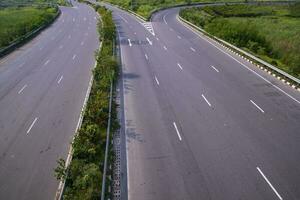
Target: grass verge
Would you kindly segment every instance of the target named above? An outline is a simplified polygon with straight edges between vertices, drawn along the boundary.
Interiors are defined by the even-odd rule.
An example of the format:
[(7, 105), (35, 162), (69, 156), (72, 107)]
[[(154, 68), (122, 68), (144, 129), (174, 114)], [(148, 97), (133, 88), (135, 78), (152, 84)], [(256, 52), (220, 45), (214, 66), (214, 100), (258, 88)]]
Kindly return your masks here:
[(11, 7), (0, 9), (0, 49), (3, 49), (11, 44), (21, 40), (28, 34), (36, 30), (40, 27), (51, 23), (58, 14), (58, 7), (38, 6), (36, 7), (15, 7), (11, 8)]
[[(65, 187), (63, 195), (63, 199), (67, 200), (71, 199), (74, 200), (78, 199), (83, 200), (99, 199), (101, 194), (102, 180), (102, 171), (104, 163), (105, 148), (106, 140), (106, 132), (109, 110), (109, 106), (110, 86), (112, 81), (115, 82), (118, 74), (118, 64), (114, 55), (114, 48), (116, 32), (115, 26), (112, 17), (112, 13), (103, 7), (95, 6), (94, 7), (101, 17), (98, 23), (98, 28), (102, 45), (101, 49), (96, 52), (97, 63), (93, 72), (94, 80), (92, 86), (90, 95), (84, 112), (82, 124), (79, 130), (76, 134), (73, 143), (72, 142), (73, 156), (70, 164), (66, 169), (64, 160), (60, 159), (58, 162), (58, 166), (55, 170), (55, 175), (58, 180), (65, 179)], [(116, 116), (116, 105), (113, 100), (112, 113), (112, 125), (111, 129), (113, 133), (118, 127)], [(111, 147), (107, 163), (112, 163), (113, 157), (112, 150)], [(108, 175), (112, 173), (107, 173)]]
[(227, 41), (247, 51), (298, 78), (300, 78), (300, 36), (299, 32), (300, 28), (300, 3), (287, 5), (237, 5), (215, 6), (210, 6), (199, 8), (191, 8), (183, 9), (179, 12), (181, 17), (202, 28), (209, 33)]

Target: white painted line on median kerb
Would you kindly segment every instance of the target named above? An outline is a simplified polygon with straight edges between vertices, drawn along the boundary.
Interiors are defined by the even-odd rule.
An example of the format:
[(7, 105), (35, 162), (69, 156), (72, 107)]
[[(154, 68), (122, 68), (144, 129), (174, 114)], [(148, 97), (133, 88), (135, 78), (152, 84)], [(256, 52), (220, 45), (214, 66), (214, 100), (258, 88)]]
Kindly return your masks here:
[(158, 86), (160, 84), (156, 76), (155, 75), (155, 80)]
[(63, 74), (58, 81), (57, 83), (60, 84), (61, 80), (62, 82), (63, 76)]
[(264, 174), (259, 167), (256, 167), (256, 168), (264, 179), (275, 193), (280, 200), (284, 200), (283, 199), (277, 191), (270, 182)]
[(251, 103), (263, 113), (264, 113), (264, 110), (260, 107), (252, 100), (250, 100)]
[(74, 54), (72, 58), (74, 60), (76, 58), (76, 54)]
[(129, 38), (128, 40), (130, 48), (132, 45), (131, 40)]
[(196, 50), (194, 48), (190, 47), (190, 48), (194, 53)]
[(20, 95), (27, 86), (27, 84), (26, 84), (18, 91), (18, 95), (19, 93)]
[(150, 41), (150, 40), (147, 36), (146, 39), (150, 45), (152, 45), (152, 41)]
[(182, 140), (181, 136), (177, 127), (176, 123), (174, 122), (173, 121), (173, 125), (175, 129), (180, 141)]
[(47, 60), (44, 64), (45, 65), (47, 65), (50, 61), (51, 60)]
[(220, 71), (213, 66), (210, 66), (217, 72), (218, 72)]
[(181, 36), (177, 35), (178, 40), (179, 39), (182, 39)]
[(167, 47), (165, 46), (163, 46), (164, 50), (167, 50)]
[(31, 130), (38, 119), (37, 117), (36, 117), (30, 126), (26, 133), (28, 134)]
[(205, 100), (207, 104), (211, 107), (211, 104), (210, 103), (202, 93), (202, 95), (203, 99)]
[(183, 70), (182, 66), (178, 63), (177, 62), (177, 66), (182, 70)]

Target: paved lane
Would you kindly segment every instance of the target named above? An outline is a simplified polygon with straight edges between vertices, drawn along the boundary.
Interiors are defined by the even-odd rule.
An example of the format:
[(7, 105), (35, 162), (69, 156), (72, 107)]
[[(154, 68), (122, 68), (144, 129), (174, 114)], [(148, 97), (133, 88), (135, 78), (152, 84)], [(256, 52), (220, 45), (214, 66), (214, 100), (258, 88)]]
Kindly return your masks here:
[(62, 14), (52, 25), (27, 44), (6, 57), (0, 60), (0, 169), (0, 199), (53, 199), (58, 185), (53, 175), (53, 170), (56, 166), (56, 160), (61, 157), (66, 158), (70, 143), (76, 127), (91, 76), (91, 69), (94, 64), (94, 52), (98, 47), (98, 37), (96, 28), (97, 16), (93, 9), (84, 4), (75, 3), (73, 8), (61, 7)]

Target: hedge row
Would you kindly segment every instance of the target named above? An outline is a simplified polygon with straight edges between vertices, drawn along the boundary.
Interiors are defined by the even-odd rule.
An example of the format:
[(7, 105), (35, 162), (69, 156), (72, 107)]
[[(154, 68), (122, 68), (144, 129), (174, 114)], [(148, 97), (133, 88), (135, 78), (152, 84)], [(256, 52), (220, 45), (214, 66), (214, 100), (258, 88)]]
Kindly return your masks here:
[[(112, 13), (103, 7), (95, 6), (96, 11), (102, 16), (98, 23), (98, 28), (100, 35), (100, 39), (102, 43), (102, 48), (96, 54), (97, 64), (93, 72), (94, 79), (90, 95), (84, 114), (82, 126), (76, 135), (72, 144), (73, 150), (73, 157), (71, 163), (67, 169), (64, 168), (64, 160), (58, 160), (59, 165), (55, 170), (57, 179), (66, 178), (65, 191), (64, 189), (63, 199), (67, 200), (71, 199), (74, 200), (78, 199), (83, 200), (99, 199), (101, 194), (102, 173), (104, 161), (106, 138), (106, 131), (108, 119), (110, 89), (111, 81), (115, 81), (118, 71), (118, 65), (114, 55), (113, 54), (114, 50), (115, 26), (112, 17)], [(113, 132), (117, 127), (116, 120), (113, 119), (112, 130)], [(116, 109), (113, 105), (112, 118), (116, 119)], [(113, 159), (110, 153), (109, 162)]]

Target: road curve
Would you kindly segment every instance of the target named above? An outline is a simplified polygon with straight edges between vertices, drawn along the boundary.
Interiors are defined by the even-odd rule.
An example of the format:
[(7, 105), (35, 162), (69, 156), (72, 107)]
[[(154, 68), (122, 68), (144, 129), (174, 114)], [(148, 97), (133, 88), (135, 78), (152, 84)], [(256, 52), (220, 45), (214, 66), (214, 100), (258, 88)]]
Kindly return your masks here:
[(127, 168), (128, 186), (128, 199), (134, 200), (155, 199), (300, 199), (300, 167), (298, 163), (300, 152), (299, 144), (300, 116), (300, 93), (273, 77), (225, 49), (205, 36), (196, 34), (177, 20), (178, 8), (169, 9), (156, 13), (153, 17), (151, 23), (144, 23), (124, 11), (108, 5), (113, 12), (119, 34), (122, 58), (124, 122), (126, 138)]
[(53, 170), (56, 166), (56, 160), (61, 157), (66, 158), (69, 149), (70, 143), (75, 131), (91, 76), (91, 69), (95, 64), (94, 52), (99, 46), (96, 24), (97, 24), (97, 15), (92, 8), (86, 5), (73, 2), (74, 7), (61, 7), (61, 15), (52, 25), (27, 44), (0, 60), (0, 180), (0, 199), (54, 199), (58, 183), (55, 179)]

